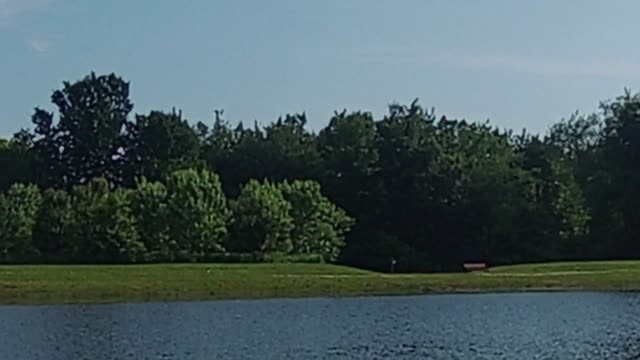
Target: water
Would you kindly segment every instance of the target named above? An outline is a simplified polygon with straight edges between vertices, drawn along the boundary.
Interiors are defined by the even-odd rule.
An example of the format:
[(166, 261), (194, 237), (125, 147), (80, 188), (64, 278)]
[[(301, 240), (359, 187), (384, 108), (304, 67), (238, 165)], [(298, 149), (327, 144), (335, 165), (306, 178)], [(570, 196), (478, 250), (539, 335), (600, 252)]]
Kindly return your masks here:
[(183, 360), (236, 359), (530, 359), (640, 359), (640, 294), (620, 293), (537, 293), (530, 294), (442, 295), (407, 297), (235, 301), (78, 306), (0, 307), (0, 358), (28, 360), (177, 359)]

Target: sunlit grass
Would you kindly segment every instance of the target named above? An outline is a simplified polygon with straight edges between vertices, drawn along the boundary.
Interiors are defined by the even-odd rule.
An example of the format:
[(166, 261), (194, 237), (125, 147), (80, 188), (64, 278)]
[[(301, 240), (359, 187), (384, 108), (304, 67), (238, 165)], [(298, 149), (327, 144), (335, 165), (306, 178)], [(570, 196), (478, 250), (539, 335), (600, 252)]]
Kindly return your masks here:
[(619, 262), (598, 262), (531, 264), (494, 268), (485, 273), (433, 274), (381, 274), (342, 266), (315, 264), (194, 264), (104, 266), (0, 266), (0, 304), (84, 303), (193, 300), (250, 298), (418, 294), (442, 292), (477, 292), (555, 290), (640, 290), (640, 262)]

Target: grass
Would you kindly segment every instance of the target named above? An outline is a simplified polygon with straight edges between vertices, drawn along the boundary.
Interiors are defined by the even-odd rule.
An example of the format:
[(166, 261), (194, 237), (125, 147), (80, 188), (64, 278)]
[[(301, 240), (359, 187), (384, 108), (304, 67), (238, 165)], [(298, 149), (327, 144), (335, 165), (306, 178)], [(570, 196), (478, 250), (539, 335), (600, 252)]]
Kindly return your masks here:
[(386, 295), (465, 292), (536, 291), (545, 290), (610, 290), (619, 291), (640, 290), (640, 262), (622, 261), (618, 262), (592, 262), (529, 264), (494, 268), (485, 273), (451, 274), (405, 274), (389, 275), (333, 265), (309, 264), (227, 264), (223, 265), (197, 264), (98, 266), (64, 266), (52, 265), (30, 266), (0, 266), (0, 304), (43, 304), (132, 302), (285, 297)]

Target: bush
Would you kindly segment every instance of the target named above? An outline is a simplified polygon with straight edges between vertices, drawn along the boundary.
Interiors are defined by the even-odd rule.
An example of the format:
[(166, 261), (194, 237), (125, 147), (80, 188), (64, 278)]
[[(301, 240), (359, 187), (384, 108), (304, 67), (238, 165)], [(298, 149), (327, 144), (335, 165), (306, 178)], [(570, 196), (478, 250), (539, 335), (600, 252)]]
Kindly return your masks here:
[(320, 185), (314, 181), (294, 181), (290, 183), (286, 181), (280, 185), (284, 197), (291, 205), (290, 214), (294, 223), (294, 228), (292, 233), (293, 247), (293, 254), (318, 254), (331, 261), (336, 260), (345, 242), (345, 235), (350, 229), (354, 222), (343, 210), (335, 206), (329, 199), (322, 195)]
[(321, 255), (313, 254), (293, 255), (278, 253), (256, 253), (223, 253), (206, 255), (198, 260), (202, 262), (213, 263), (315, 263), (313, 264), (323, 263), (323, 258)]
[(270, 182), (261, 183), (252, 179), (242, 188), (238, 197), (232, 204), (234, 218), (231, 228), (231, 236), (227, 244), (229, 250), (237, 252), (260, 252), (264, 253), (275, 252), (290, 253), (293, 248), (291, 240), (291, 232), (293, 228), (293, 221), (290, 215), (291, 206), (285, 199), (279, 188)]
[(53, 256), (63, 256), (71, 250), (68, 240), (65, 236), (66, 232), (71, 220), (71, 200), (66, 192), (52, 189), (49, 189), (43, 192), (42, 199), (42, 204), (38, 212), (33, 235), (33, 239), (35, 247), (41, 254), (45, 254)]
[(273, 253), (269, 254), (264, 254), (259, 261), (269, 263), (306, 263), (315, 264), (324, 263), (324, 259), (323, 255), (317, 254), (296, 254), (290, 255), (278, 253)]
[(131, 193), (131, 209), (136, 221), (137, 231), (148, 252), (149, 258), (154, 261), (169, 260), (174, 260), (177, 247), (175, 242), (170, 242), (169, 235), (169, 219), (167, 215), (167, 192), (166, 188), (162, 183), (156, 182), (150, 182), (143, 178), (137, 184), (136, 188)]
[(6, 193), (0, 195), (0, 256), (6, 260), (24, 257), (34, 253), (35, 251), (32, 240), (33, 230), (35, 224), (38, 211), (41, 204), (41, 196), (37, 187), (33, 185), (13, 184)]
[(227, 202), (218, 176), (214, 173), (204, 170), (181, 170), (171, 174), (167, 182), (167, 193), (168, 199), (167, 210), (169, 229), (169, 234), (171, 241), (175, 242), (175, 247), (181, 252), (187, 252), (197, 257), (208, 253), (224, 251), (224, 241), (227, 236), (227, 228), (231, 214), (227, 206)]
[(97, 262), (134, 262), (140, 259), (145, 253), (144, 245), (139, 239), (136, 223), (130, 208), (128, 191), (119, 189), (114, 191), (109, 190), (109, 183), (103, 178), (92, 180), (89, 184), (75, 187), (72, 196), (72, 214), (68, 228), (67, 237), (73, 247), (73, 253), (77, 260), (85, 261), (90, 259)]

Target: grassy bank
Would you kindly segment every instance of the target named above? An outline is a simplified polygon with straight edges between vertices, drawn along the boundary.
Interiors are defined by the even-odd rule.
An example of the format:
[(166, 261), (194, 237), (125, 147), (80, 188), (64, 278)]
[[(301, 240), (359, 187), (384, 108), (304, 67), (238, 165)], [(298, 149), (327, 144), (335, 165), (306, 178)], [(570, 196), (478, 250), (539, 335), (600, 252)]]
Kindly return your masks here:
[(429, 274), (389, 275), (332, 265), (297, 264), (161, 265), (110, 266), (0, 266), (0, 304), (90, 303), (247, 298), (415, 294), (446, 292), (469, 292), (555, 290), (640, 290), (640, 262), (596, 262), (533, 264), (494, 268), (485, 273), (461, 274)]

